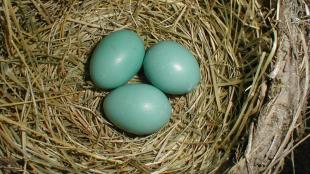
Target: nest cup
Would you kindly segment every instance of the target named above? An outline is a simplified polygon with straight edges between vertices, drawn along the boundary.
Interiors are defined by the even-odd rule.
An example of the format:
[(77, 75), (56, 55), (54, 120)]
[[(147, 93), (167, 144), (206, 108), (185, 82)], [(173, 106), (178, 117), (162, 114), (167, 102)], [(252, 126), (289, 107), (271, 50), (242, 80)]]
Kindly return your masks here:
[[(234, 163), (243, 157), (252, 128), (251, 123), (255, 122), (263, 104), (269, 101), (264, 85), (269, 82), (266, 73), (271, 71), (270, 65), (276, 60), (275, 56), (277, 45), (277, 32), (273, 25), (274, 11), (261, 5), (255, 1), (176, 1), (172, 0), (148, 1), (63, 1), (4, 1), (0, 12), (5, 15), (1, 16), (0, 60), (1, 70), (0, 95), (0, 170), (4, 173), (24, 172), (29, 173), (203, 173), (222, 172), (233, 169)], [(181, 96), (169, 96), (173, 109), (173, 115), (168, 124), (159, 131), (149, 136), (138, 137), (127, 134), (115, 128), (105, 117), (101, 109), (102, 101), (109, 92), (95, 88), (88, 75), (88, 62), (92, 51), (100, 39), (112, 32), (125, 28), (135, 31), (142, 37), (147, 48), (161, 40), (175, 40), (191, 51), (199, 63), (202, 78), (198, 87), (189, 94)], [(142, 72), (128, 83), (146, 82)]]

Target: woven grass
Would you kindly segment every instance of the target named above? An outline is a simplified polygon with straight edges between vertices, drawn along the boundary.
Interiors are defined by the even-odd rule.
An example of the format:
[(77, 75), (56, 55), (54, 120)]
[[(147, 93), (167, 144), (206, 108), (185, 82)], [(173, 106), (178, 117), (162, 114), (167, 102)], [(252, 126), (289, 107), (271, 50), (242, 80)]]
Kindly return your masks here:
[[(268, 102), (266, 83), (269, 83), (267, 73), (274, 69), (275, 56), (279, 43), (277, 30), (275, 26), (276, 9), (266, 8), (254, 0), (224, 1), (177, 1), (173, 0), (149, 1), (132, 1), (126, 0), (104, 1), (91, 0), (87, 1), (60, 1), (46, 0), (14, 1), (4, 0), (1, 7), (0, 46), (0, 154), (0, 170), (4, 173), (152, 173), (208, 173), (223, 172), (243, 157), (249, 135), (264, 103)], [(106, 120), (101, 109), (101, 104), (108, 92), (96, 88), (90, 80), (88, 73), (88, 63), (92, 50), (101, 38), (113, 31), (124, 28), (131, 29), (142, 37), (147, 48), (160, 40), (172, 39), (184, 45), (193, 53), (199, 62), (202, 78), (199, 86), (192, 93), (182, 96), (169, 96), (173, 109), (173, 114), (169, 124), (156, 133), (142, 137), (136, 137), (120, 131)], [(142, 73), (128, 83), (147, 82)]]

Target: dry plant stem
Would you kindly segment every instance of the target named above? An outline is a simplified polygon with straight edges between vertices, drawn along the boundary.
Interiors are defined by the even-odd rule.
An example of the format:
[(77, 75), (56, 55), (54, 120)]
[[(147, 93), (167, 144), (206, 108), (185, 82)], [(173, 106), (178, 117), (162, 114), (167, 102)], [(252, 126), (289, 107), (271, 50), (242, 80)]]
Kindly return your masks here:
[[(192, 0), (139, 0), (124, 0), (102, 1), (95, 0), (79, 1), (30, 0), (24, 1), (3, 0), (0, 9), (0, 37), (0, 165), (10, 163), (15, 168), (5, 169), (12, 172), (19, 171), (26, 173), (171, 173), (208, 173), (217, 172), (227, 160), (236, 146), (242, 146), (240, 140), (246, 128), (251, 127), (251, 142), (246, 156), (251, 156), (255, 143), (255, 134), (257, 130), (253, 123), (249, 126), (249, 119), (259, 111), (266, 92), (264, 80), (271, 61), (281, 62), (272, 77), (278, 82), (283, 68), (295, 73), (296, 69), (286, 66), (284, 56), (274, 57), (279, 42), (272, 42), (273, 38), (277, 38), (277, 32), (269, 24), (274, 12), (269, 9), (262, 8), (256, 0), (220, 1)], [(196, 90), (185, 96), (169, 96), (174, 110), (173, 116), (168, 124), (156, 133), (145, 137), (135, 137), (119, 130), (106, 120), (101, 109), (101, 104), (108, 91), (96, 89), (88, 77), (88, 61), (92, 50), (101, 38), (113, 31), (126, 28), (136, 31), (143, 39), (147, 48), (160, 40), (174, 40), (184, 45), (194, 54), (199, 63), (202, 76), (201, 82)], [(130, 83), (147, 82), (143, 76), (133, 78)], [(278, 153), (276, 158), (270, 165), (277, 164), (284, 154)], [(282, 81), (279, 85), (279, 89), (283, 88)]]
[[(278, 58), (274, 69), (278, 72), (273, 75), (273, 83), (270, 88), (271, 92), (272, 101), (264, 106), (259, 116), (258, 122), (253, 132), (250, 136), (246, 154), (228, 173), (269, 173), (278, 172), (283, 164), (284, 158), (292, 147), (292, 143), (289, 142), (299, 119), (302, 115), (302, 110), (306, 102), (309, 89), (309, 63), (308, 46), (305, 41), (305, 33), (299, 28), (298, 24), (293, 22), (298, 17), (297, 13), (303, 4), (298, 4), (297, 0), (292, 1), (287, 0), (278, 2), (279, 20), (278, 27), (280, 35), (279, 36), (280, 45), (276, 54)], [(284, 66), (280, 66), (282, 61), (284, 61)]]

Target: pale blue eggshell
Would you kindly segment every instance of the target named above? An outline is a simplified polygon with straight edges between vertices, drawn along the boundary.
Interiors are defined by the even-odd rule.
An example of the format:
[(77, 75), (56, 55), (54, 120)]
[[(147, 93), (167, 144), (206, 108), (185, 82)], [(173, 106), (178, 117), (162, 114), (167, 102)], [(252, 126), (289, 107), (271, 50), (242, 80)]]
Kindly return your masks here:
[(168, 99), (163, 92), (156, 88), (150, 85), (144, 84), (130, 84), (118, 88), (114, 90), (109, 94), (108, 94), (103, 103), (103, 108), (105, 115), (114, 125), (123, 130), (130, 133), (138, 135), (145, 135), (153, 133), (157, 131), (167, 123), (171, 117), (172, 109), (171, 105)]
[(98, 44), (93, 52), (90, 62), (90, 75), (92, 80), (98, 88), (110, 89), (118, 87), (126, 83), (138, 72), (142, 65), (143, 59), (145, 52), (144, 48), (144, 44), (142, 40), (135, 32), (128, 30), (119, 30), (110, 34), (102, 39)]
[(147, 78), (152, 84), (166, 93), (171, 94), (184, 94), (189, 92), (195, 88), (198, 84), (200, 80), (200, 73), (199, 66), (197, 62), (192, 53), (180, 44), (174, 41), (161, 41), (156, 44), (147, 50), (144, 60), (143, 65), (144, 72)]

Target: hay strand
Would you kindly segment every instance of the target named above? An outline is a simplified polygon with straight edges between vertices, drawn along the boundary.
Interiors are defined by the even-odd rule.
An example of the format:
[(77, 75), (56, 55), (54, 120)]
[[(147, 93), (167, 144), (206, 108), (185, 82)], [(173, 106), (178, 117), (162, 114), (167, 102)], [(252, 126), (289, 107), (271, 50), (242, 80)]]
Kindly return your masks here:
[[(268, 78), (275, 79), (283, 67), (279, 66), (277, 71), (270, 72), (273, 62), (281, 62), (277, 50), (279, 46), (278, 30), (273, 20), (281, 15), (281, 10), (263, 7), (258, 1), (186, 1), (165, 0), (157, 1), (148, 0), (144, 1), (123, 0), (109, 1), (52, 1), (46, 0), (16, 1), (4, 0), (0, 9), (0, 141), (0, 173), (154, 173), (212, 173), (221, 172), (231, 167), (227, 160), (242, 160), (242, 155), (237, 152), (244, 152), (246, 142), (240, 141), (250, 135), (252, 141), (255, 130), (253, 121), (263, 107), (269, 94)], [(88, 61), (92, 51), (98, 41), (109, 33), (126, 27), (136, 32), (142, 37), (147, 48), (160, 40), (172, 39), (182, 44), (192, 52), (199, 63), (202, 77), (199, 87), (190, 94), (182, 96), (169, 96), (173, 107), (173, 114), (169, 124), (156, 133), (145, 137), (134, 137), (119, 130), (106, 120), (101, 109), (101, 104), (108, 91), (97, 89), (89, 79), (88, 68)], [(280, 151), (266, 168), (271, 171), (284, 156)], [(137, 76), (128, 83), (147, 82), (143, 76)], [(304, 74), (308, 74), (306, 54), (303, 61)], [(247, 154), (251, 156), (255, 143), (248, 145)], [(296, 121), (295, 119), (288, 130), (293, 131)], [(289, 135), (285, 139), (286, 145), (290, 140)], [(284, 144), (281, 150), (288, 152)], [(301, 51), (295, 47), (295, 53)]]

